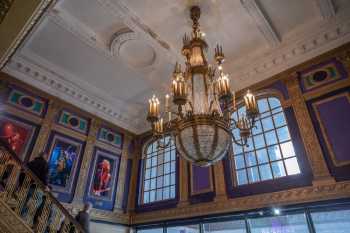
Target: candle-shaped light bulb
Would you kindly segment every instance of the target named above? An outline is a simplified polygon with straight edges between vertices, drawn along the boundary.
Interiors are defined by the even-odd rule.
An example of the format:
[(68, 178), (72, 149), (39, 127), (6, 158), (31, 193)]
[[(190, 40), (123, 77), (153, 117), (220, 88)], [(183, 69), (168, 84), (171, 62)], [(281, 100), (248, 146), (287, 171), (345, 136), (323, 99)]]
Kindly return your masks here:
[(229, 82), (228, 75), (223, 75), (219, 77), (218, 82), (218, 91), (220, 96), (226, 96), (230, 94), (230, 87)]
[(170, 97), (167, 93), (165, 96), (165, 109), (168, 110), (169, 106), (169, 99)]

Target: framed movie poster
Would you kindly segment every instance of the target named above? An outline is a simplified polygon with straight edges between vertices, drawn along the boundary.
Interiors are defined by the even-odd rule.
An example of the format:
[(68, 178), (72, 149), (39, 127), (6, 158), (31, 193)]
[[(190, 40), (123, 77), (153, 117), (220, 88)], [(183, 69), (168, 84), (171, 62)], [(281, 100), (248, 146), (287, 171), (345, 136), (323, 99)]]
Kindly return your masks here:
[(9, 147), (13, 150), (22, 161), (27, 161), (29, 157), (33, 147), (34, 143), (34, 139), (35, 139), (39, 129), (38, 125), (10, 114), (0, 114), (0, 138), (8, 143)]
[(84, 142), (79, 140), (62, 134), (54, 131), (51, 134), (49, 138), (46, 150), (48, 154), (49, 174), (49, 185), (51, 185), (54, 193), (58, 199), (63, 202), (71, 202), (73, 198), (76, 184), (80, 167), (84, 146)]
[(116, 191), (118, 177), (120, 162), (120, 155), (111, 152), (97, 147), (95, 147), (94, 151), (93, 160), (90, 166), (89, 173), (88, 186), (87, 184), (84, 200), (93, 203), (94, 208), (109, 210), (113, 209)]

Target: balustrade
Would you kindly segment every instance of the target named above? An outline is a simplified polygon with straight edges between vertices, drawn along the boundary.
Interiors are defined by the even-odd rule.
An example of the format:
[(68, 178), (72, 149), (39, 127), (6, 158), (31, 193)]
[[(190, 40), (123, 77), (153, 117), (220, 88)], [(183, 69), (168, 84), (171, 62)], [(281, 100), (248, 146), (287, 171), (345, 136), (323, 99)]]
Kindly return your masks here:
[(79, 233), (84, 231), (80, 225), (47, 189), (43, 183), (28, 169), (12, 150), (7, 147), (6, 143), (0, 140), (0, 199), (8, 205), (14, 212), (20, 218), (33, 229), (34, 232), (43, 233), (51, 233), (55, 232), (66, 233)]

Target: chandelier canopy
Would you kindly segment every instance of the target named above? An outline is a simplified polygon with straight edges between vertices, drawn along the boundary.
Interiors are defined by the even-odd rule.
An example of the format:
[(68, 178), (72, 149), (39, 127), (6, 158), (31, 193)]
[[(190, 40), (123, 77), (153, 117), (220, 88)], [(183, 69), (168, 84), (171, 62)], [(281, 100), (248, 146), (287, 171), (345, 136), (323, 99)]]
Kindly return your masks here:
[[(230, 90), (229, 77), (223, 71), (224, 54), (220, 45), (215, 46), (215, 54), (214, 58), (216, 62), (215, 68), (209, 65), (205, 53), (208, 46), (199, 27), (200, 9), (198, 6), (193, 6), (190, 11), (190, 16), (193, 22), (191, 38), (185, 34), (183, 38), (183, 44), (182, 53), (185, 58), (185, 68), (183, 72), (180, 64), (176, 64), (173, 74), (171, 88), (171, 95), (166, 94), (165, 99), (164, 110), (161, 115), (160, 106), (160, 100), (154, 95), (149, 101), (149, 107), (147, 119), (152, 125), (153, 136), (158, 142), (158, 146), (165, 147), (169, 145), (160, 143), (160, 138), (167, 136), (172, 136), (175, 141), (177, 151), (182, 156), (189, 161), (200, 166), (208, 166), (222, 159), (226, 155), (232, 139), (237, 144), (242, 145), (246, 145), (252, 129), (255, 124), (255, 120), (258, 115), (258, 110), (254, 95), (249, 90), (244, 97), (244, 102), (246, 109), (245, 114), (239, 116), (237, 120), (231, 117), (231, 113), (236, 110), (236, 102), (234, 93)], [(238, 142), (232, 133), (232, 130), (238, 128), (243, 142)], [(172, 97), (172, 103), (177, 107), (177, 111), (173, 111), (169, 102)]]

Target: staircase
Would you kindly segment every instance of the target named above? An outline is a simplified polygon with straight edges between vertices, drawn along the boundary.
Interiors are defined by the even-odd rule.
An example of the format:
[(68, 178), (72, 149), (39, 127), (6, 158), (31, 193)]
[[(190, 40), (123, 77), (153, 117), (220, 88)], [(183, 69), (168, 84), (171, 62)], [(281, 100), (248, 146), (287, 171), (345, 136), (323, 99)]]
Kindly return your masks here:
[(80, 225), (48, 190), (46, 191), (45, 185), (32, 173), (7, 145), (4, 141), (0, 141), (0, 233), (31, 233), (35, 232), (42, 233), (85, 233)]

